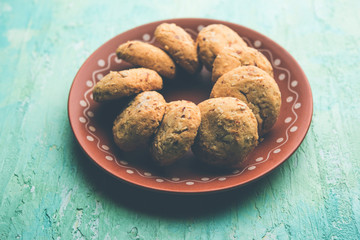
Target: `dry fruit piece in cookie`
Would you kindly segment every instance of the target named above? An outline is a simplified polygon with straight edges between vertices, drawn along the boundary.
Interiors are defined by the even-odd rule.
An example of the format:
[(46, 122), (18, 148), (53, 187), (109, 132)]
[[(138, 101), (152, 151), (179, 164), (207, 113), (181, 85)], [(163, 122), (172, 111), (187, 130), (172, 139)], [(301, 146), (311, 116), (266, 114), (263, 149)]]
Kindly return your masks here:
[(193, 152), (199, 160), (213, 166), (228, 168), (236, 167), (244, 161), (249, 153), (257, 146), (258, 140), (257, 122), (255, 117), (250, 108), (242, 101), (236, 98), (228, 97), (222, 97), (205, 100), (198, 105), (201, 112), (201, 122), (195, 142), (192, 148)]
[(156, 40), (161, 46), (162, 48), (170, 54), (177, 64), (178, 64), (189, 73), (193, 74), (200, 70), (201, 64), (199, 63), (196, 46), (194, 41), (188, 33), (184, 29), (180, 27), (175, 24), (163, 23), (157, 27), (154, 33)]
[(118, 147), (124, 151), (132, 151), (139, 147), (145, 147), (148, 143), (160, 124), (164, 114), (166, 103), (162, 95), (154, 91), (148, 91), (139, 94), (134, 98), (115, 120), (112, 131), (113, 133), (114, 140)]
[(274, 125), (280, 113), (281, 101), (281, 94), (278, 86), (274, 79), (266, 72), (254, 66), (241, 66), (228, 72), (218, 79), (211, 92), (210, 97), (215, 98), (227, 96), (235, 97), (245, 102), (251, 109), (255, 115), (258, 122), (259, 135), (261, 136), (268, 132)]
[(235, 47), (237, 48), (242, 47), (246, 47), (247, 45), (241, 37), (234, 31), (228, 27), (224, 25), (220, 24), (213, 24), (205, 27), (200, 31), (198, 35), (196, 40), (198, 51), (199, 57), (201, 61), (206, 67), (210, 71), (211, 71), (213, 63), (217, 55), (226, 47)]
[(147, 68), (157, 71), (161, 75), (170, 79), (174, 78), (176, 72), (175, 65), (173, 61), (169, 56), (169, 55), (159, 48), (154, 46), (150, 44), (139, 41), (129, 41), (123, 44), (122, 44), (116, 49), (117, 57), (137, 66), (141, 66)]
[(171, 164), (181, 157), (191, 148), (197, 133), (197, 131), (201, 121), (200, 111), (197, 105), (191, 102), (182, 100), (183, 101), (177, 101), (171, 102), (166, 105), (166, 110), (161, 124), (151, 144), (151, 151), (154, 161), (160, 165), (167, 165)]
[(247, 47), (243, 47), (238, 49), (232, 48), (225, 48), (219, 53), (215, 59), (213, 64), (212, 75), (212, 82), (214, 83), (224, 74), (237, 67), (242, 66), (246, 66), (250, 65), (258, 67), (266, 72), (273, 77), (273, 69), (270, 63), (266, 57), (262, 53), (257, 50), (253, 48)]
[(152, 70), (143, 68), (138, 68), (136, 69), (132, 69), (120, 71), (118, 72), (112, 71), (100, 80), (95, 86), (93, 90), (93, 97), (95, 101), (99, 102), (107, 100), (117, 99), (123, 97), (130, 96), (140, 92), (154, 90), (158, 90), (162, 89), (163, 85), (162, 78), (158, 74), (158, 73)]

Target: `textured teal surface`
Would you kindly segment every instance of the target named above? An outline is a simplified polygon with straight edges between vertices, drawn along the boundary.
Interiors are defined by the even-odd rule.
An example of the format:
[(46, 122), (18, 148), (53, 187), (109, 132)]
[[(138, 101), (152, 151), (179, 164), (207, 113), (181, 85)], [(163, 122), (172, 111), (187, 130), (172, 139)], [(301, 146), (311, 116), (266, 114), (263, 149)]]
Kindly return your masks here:
[[(1, 0), (0, 5), (0, 216), (0, 239), (360, 239), (360, 114), (359, 100), (360, 84), (359, 77), (360, 47), (360, 1), (307, 0), (303, 1), (183, 1), (140, 0), (136, 1), (19, 1)], [(261, 32), (276, 41), (291, 53), (298, 61), (307, 75), (313, 91), (314, 103), (313, 121), (308, 134), (301, 146), (291, 158), (273, 172), (255, 183), (234, 191), (204, 196), (173, 196), (145, 191), (117, 181), (92, 164), (82, 152), (72, 134), (67, 117), (67, 96), (74, 76), (87, 57), (100, 45), (115, 35), (139, 25), (158, 20), (179, 17), (199, 17), (212, 18), (234, 22)]]

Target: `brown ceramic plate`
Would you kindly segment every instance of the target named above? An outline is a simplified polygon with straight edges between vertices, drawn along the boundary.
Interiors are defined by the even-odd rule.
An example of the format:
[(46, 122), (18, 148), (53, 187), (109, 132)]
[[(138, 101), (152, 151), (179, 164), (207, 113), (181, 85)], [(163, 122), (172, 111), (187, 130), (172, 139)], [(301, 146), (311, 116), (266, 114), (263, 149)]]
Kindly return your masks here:
[[(236, 24), (212, 19), (171, 19), (147, 24), (140, 26), (118, 35), (101, 46), (87, 59), (78, 72), (74, 80), (69, 94), (68, 105), (69, 120), (74, 133), (80, 145), (90, 158), (109, 173), (123, 180), (136, 185), (155, 190), (180, 193), (197, 193), (210, 192), (228, 189), (240, 186), (259, 178), (274, 169), (290, 157), (299, 146), (307, 133), (311, 122), (313, 106), (311, 88), (305, 75), (297, 62), (289, 53), (276, 43), (258, 32)], [(215, 23), (225, 24), (237, 32), (251, 46), (262, 52), (270, 61), (273, 66), (275, 79), (279, 86), (282, 94), (282, 104), (280, 116), (274, 127), (240, 168), (229, 171), (218, 171), (206, 168), (197, 162), (193, 154), (189, 151), (176, 165), (166, 168), (159, 168), (153, 165), (149, 156), (144, 150), (127, 153), (120, 151), (114, 144), (111, 131), (113, 121), (128, 100), (99, 104), (92, 100), (92, 88), (99, 80), (111, 70), (122, 70), (132, 66), (116, 58), (115, 51), (118, 45), (129, 40), (140, 40), (145, 42), (154, 43), (153, 31), (162, 22), (175, 23), (182, 27), (195, 38), (199, 30), (204, 26)], [(180, 72), (174, 81), (165, 81), (164, 88), (161, 92), (168, 101), (183, 99), (198, 103), (208, 98), (211, 89), (210, 82), (210, 73), (204, 69), (198, 76), (189, 76)]]

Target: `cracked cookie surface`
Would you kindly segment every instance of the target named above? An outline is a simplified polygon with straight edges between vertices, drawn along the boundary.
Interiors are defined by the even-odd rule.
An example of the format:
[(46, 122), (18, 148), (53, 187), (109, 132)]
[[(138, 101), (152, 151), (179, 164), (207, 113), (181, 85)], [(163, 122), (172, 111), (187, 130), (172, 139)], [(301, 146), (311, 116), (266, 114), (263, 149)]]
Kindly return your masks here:
[(219, 53), (215, 59), (213, 64), (212, 75), (212, 82), (214, 83), (224, 74), (239, 66), (255, 66), (263, 70), (273, 77), (273, 69), (270, 63), (266, 57), (262, 53), (255, 49), (250, 47), (243, 47), (241, 48), (225, 48)]
[(211, 71), (213, 63), (217, 55), (226, 47), (243, 47), (247, 46), (243, 39), (234, 31), (228, 27), (224, 25), (220, 24), (212, 24), (203, 28), (199, 33), (196, 40), (198, 51), (199, 57), (201, 61), (209, 71)]
[(228, 96), (237, 98), (243, 101), (248, 105), (255, 115), (258, 122), (259, 135), (261, 136), (268, 132), (274, 125), (280, 113), (281, 101), (281, 94), (278, 85), (272, 77), (264, 71), (254, 66), (241, 66), (230, 71), (218, 79), (213, 88), (210, 95), (211, 98), (223, 97)]
[(150, 44), (139, 41), (129, 41), (122, 44), (117, 48), (116, 53), (118, 58), (130, 63), (136, 66), (140, 66), (142, 67), (151, 69), (159, 73), (160, 75), (170, 79), (174, 79), (176, 71), (174, 63), (170, 56), (161, 49)]
[(166, 103), (162, 95), (154, 91), (148, 91), (139, 94), (135, 97), (115, 120), (112, 131), (113, 131), (114, 140), (118, 147), (124, 151), (132, 151), (139, 147), (147, 146), (152, 136), (160, 124), (161, 121), (165, 112)]
[(222, 167), (235, 167), (245, 160), (246, 156), (256, 147), (258, 141), (257, 122), (255, 117), (250, 108), (242, 101), (236, 98), (230, 97), (222, 97), (218, 98), (214, 98), (203, 101), (198, 105), (201, 112), (201, 122), (195, 142), (192, 149), (197, 158), (210, 165)]
[(196, 46), (194, 41), (188, 33), (184, 29), (180, 27), (175, 24), (163, 23), (157, 27), (154, 33), (156, 40), (161, 46), (164, 50), (170, 54), (177, 64), (178, 64), (190, 74), (194, 74), (200, 70), (201, 64), (199, 63)]
[(151, 144), (151, 151), (154, 161), (160, 165), (168, 165), (174, 162), (185, 154), (190, 148), (193, 143), (197, 133), (197, 131), (201, 121), (200, 111), (197, 105), (191, 102), (182, 100), (183, 101), (174, 101), (167, 104), (163, 120)]
[(140, 92), (155, 90), (160, 90), (163, 86), (163, 82), (161, 77), (154, 71), (149, 69), (141, 68), (134, 69), (125, 70), (117, 72), (112, 71), (101, 79), (95, 86), (93, 90), (93, 99), (98, 102), (120, 98), (133, 95)]

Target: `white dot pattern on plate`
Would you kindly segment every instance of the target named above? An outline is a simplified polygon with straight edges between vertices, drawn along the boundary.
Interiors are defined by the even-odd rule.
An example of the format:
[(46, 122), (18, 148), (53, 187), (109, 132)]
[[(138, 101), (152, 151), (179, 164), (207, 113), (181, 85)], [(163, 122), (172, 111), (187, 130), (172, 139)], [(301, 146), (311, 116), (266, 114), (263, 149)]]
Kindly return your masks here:
[(87, 120), (83, 117), (79, 117), (79, 121), (82, 123), (85, 123), (86, 121)]
[(292, 119), (291, 117), (287, 117), (284, 121), (285, 123), (289, 123)]
[(157, 182), (161, 183), (165, 181), (162, 179), (156, 179), (156, 183)]
[(275, 141), (278, 143), (281, 143), (284, 139), (283, 138), (279, 138)]
[(97, 79), (100, 80), (103, 78), (103, 74), (99, 73), (98, 75), (97, 73)]
[(297, 126), (293, 126), (290, 130), (290, 132), (294, 132), (297, 131), (298, 127)]
[(262, 44), (260, 40), (256, 40), (255, 42), (254, 40), (254, 46), (258, 48), (258, 46), (259, 48)]
[(92, 111), (88, 111), (87, 114), (89, 117), (94, 117), (94, 113)]
[(110, 148), (106, 145), (102, 145), (102, 148), (105, 150), (109, 150)]
[(115, 62), (119, 64), (122, 62), (122, 59), (120, 59), (116, 57), (115, 58)]
[(89, 87), (92, 87), (93, 86), (93, 82), (91, 80), (87, 80), (89, 81), (86, 81), (86, 85)]
[(134, 172), (135, 171), (129, 169), (125, 171), (129, 174), (133, 174)]
[(105, 65), (105, 61), (102, 59), (100, 59), (98, 60), (98, 64), (100, 67), (104, 67)]
[(148, 176), (152, 176), (152, 174), (148, 172), (144, 172), (144, 175), (150, 177)]
[(296, 87), (298, 85), (298, 81), (295, 80), (291, 82), (291, 85), (292, 87)]
[(96, 128), (92, 126), (89, 126), (89, 130), (93, 132), (97, 131), (96, 130)]
[(281, 73), (278, 78), (280, 79), (278, 80), (282, 80), (281, 81), (285, 79), (285, 77), (286, 77), (284, 73)]
[(280, 149), (276, 149), (272, 152), (274, 153), (275, 153), (275, 154), (280, 152), (282, 150)]
[(294, 99), (292, 98), (294, 97), (291, 96), (287, 97), (286, 101), (289, 103), (290, 102)]
[(121, 160), (120, 163), (123, 165), (128, 165), (128, 162), (126, 161)]
[(194, 182), (188, 181), (190, 182), (186, 182), (186, 185), (194, 185)]
[(105, 158), (110, 161), (114, 160), (113, 159), (113, 157), (111, 156), (106, 156)]
[(94, 138), (91, 136), (87, 136), (87, 138), (86, 136), (87, 140), (92, 141), (94, 141)]
[(149, 34), (144, 34), (142, 38), (143, 38), (144, 41), (149, 41), (151, 37), (150, 36)]
[(177, 177), (173, 177), (172, 180), (175, 181), (179, 181), (181, 179)]
[(82, 107), (86, 107), (87, 105), (86, 101), (82, 100), (81, 99), (80, 104)]
[(221, 181), (225, 181), (227, 179), (225, 177), (221, 177), (217, 180)]
[(204, 177), (200, 179), (203, 181), (208, 181), (210, 179), (208, 177)]
[(301, 103), (296, 103), (294, 107), (295, 109), (299, 109), (301, 107)]
[(248, 167), (248, 170), (253, 170), (257, 167), (255, 166), (252, 166)]
[(281, 64), (281, 60), (279, 59), (275, 59), (274, 62), (275, 65), (277, 66)]
[(198, 31), (200, 31), (205, 27), (203, 25), (199, 25), (197, 28)]
[(263, 157), (259, 157), (254, 160), (257, 162), (259, 162), (263, 160)]

